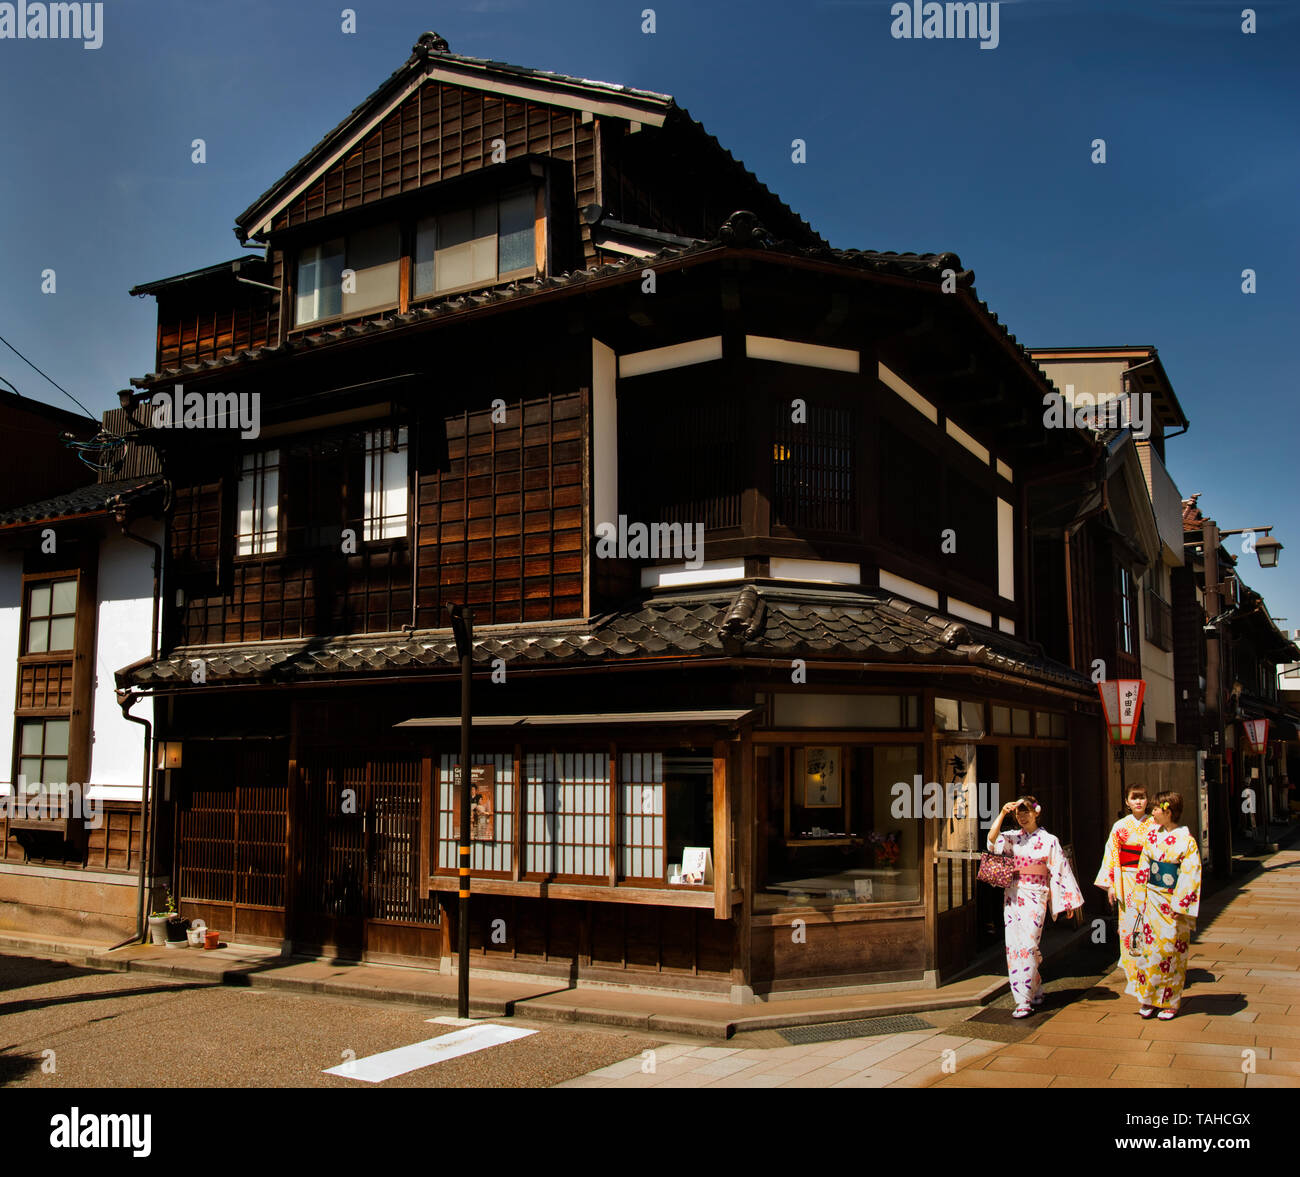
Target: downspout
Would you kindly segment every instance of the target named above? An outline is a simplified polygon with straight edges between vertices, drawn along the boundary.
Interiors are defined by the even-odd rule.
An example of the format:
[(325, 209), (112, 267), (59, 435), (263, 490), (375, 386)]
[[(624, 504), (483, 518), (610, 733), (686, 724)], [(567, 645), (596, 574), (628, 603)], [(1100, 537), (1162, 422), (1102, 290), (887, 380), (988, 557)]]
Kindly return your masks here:
[[(120, 690), (116, 694), (125, 720), (145, 726), (144, 751), (142, 773), (142, 815), (140, 861), (137, 903), (137, 929), (135, 935), (114, 946), (114, 950), (144, 938), (144, 924), (146, 873), (150, 865), (151, 851), (150, 839), (154, 825), (152, 809), (156, 804), (156, 790), (150, 789), (153, 767), (153, 725), (150, 721), (128, 714), (139, 697)], [(158, 658), (162, 546), (130, 532), (126, 505), (118, 502), (113, 505), (113, 517), (124, 537), (151, 548), (154, 554), (150, 660), (155, 662)]]
[(137, 922), (135, 934), (108, 950), (113, 951), (129, 944), (142, 941), (145, 934), (145, 902), (146, 874), (149, 858), (150, 828), (150, 806), (153, 796), (150, 789), (152, 763), (152, 726), (151, 721), (130, 715), (130, 710), (142, 696), (119, 689), (116, 693), (123, 718), (128, 721), (145, 727), (142, 779), (142, 819), (137, 902)]

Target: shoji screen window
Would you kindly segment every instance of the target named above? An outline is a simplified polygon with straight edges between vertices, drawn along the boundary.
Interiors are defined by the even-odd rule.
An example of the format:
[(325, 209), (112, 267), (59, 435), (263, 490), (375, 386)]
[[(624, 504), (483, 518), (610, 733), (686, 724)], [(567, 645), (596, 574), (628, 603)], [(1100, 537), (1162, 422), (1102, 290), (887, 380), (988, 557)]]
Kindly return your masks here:
[(529, 754), (526, 758), (526, 871), (531, 875), (561, 876), (594, 880), (607, 879), (609, 844), (609, 753), (566, 752), (551, 754)]
[(408, 510), (408, 430), (404, 427), (367, 431), (365, 441), (364, 489), (364, 538), (369, 541), (403, 537), (407, 534)]
[(279, 450), (244, 454), (238, 486), (238, 528), (236, 536), (236, 553), (241, 556), (270, 554), (276, 552), (279, 546)]

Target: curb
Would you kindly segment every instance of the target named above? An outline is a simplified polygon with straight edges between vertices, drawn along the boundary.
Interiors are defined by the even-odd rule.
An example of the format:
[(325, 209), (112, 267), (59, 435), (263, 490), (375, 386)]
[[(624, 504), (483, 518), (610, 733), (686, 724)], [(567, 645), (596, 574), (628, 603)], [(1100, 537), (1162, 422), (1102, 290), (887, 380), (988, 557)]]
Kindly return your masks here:
[[(530, 999), (472, 999), (470, 1005), (471, 1016), (495, 1018), (516, 1017), (532, 1021), (597, 1025), (726, 1041), (738, 1033), (861, 1020), (988, 1004), (1010, 990), (1008, 981), (1001, 977), (977, 992), (954, 998), (935, 990), (932, 998), (859, 1008), (838, 1008), (784, 1013), (766, 1004), (763, 1012), (731, 1019), (715, 1019), (679, 1014), (657, 1014), (651, 1009), (636, 1011), (563, 1003), (532, 1005)], [(115, 959), (95, 952), (0, 934), (0, 952), (26, 952), (56, 958), (96, 971), (132, 973), (234, 988), (253, 988), (300, 994), (406, 1003), (441, 1012), (457, 1010), (456, 996), (335, 981), (317, 981), (258, 974), (235, 968), (216, 970), (162, 962)], [(1044, 955), (1044, 962), (1056, 960), (1074, 950), (1089, 932), (1085, 925)]]

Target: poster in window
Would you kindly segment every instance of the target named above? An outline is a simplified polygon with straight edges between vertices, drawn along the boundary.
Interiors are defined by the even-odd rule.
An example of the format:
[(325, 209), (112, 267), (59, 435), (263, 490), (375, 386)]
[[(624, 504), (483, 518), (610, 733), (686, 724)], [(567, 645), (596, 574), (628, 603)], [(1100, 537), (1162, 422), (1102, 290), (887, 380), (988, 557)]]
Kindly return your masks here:
[(837, 747), (808, 747), (804, 753), (803, 804), (805, 808), (841, 808), (841, 749)]
[[(494, 765), (474, 765), (471, 770), (470, 793), (471, 806), (470, 835), (471, 841), (494, 841), (495, 802)], [(458, 840), (460, 836), (460, 802), (459, 798), (460, 770), (457, 765), (452, 771), (452, 787), (450, 801), (452, 838)]]

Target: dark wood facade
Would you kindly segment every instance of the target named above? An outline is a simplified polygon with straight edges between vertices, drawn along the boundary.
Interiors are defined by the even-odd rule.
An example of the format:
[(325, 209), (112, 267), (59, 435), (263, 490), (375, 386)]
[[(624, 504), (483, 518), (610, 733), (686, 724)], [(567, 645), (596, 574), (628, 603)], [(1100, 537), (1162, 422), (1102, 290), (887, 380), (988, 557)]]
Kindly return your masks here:
[[(450, 56), (421, 52), (239, 219), (241, 234), (268, 246), (264, 293), (215, 273), (161, 286), (159, 372), (141, 382), (141, 400), (172, 388), (259, 398), (260, 436), (183, 429), (146, 432), (172, 485), (161, 676), (120, 679), (172, 697), (164, 735), (188, 750), (173, 778), (159, 865), (172, 865), (183, 909), (238, 937), (346, 957), (436, 963), (455, 939), (448, 793), (457, 746), (451, 730), (395, 725), (458, 714), (453, 664), (428, 655), (446, 636), (448, 604), (469, 604), (481, 637), (475, 713), (498, 716), (629, 714), (618, 726), (555, 721), (543, 731), (476, 730), (475, 754), (491, 759), (499, 826), (477, 851), (471, 937), (479, 967), (757, 995), (950, 975), (993, 939), (993, 913), (974, 885), (978, 825), (949, 828), (943, 815), (890, 815), (890, 789), (914, 775), (936, 783), (954, 760), (1010, 792), (1034, 787), (1086, 873), (1102, 838), (1096, 706), (1087, 680), (1041, 656), (1040, 636), (1064, 664), (1109, 627), (1086, 583), (1107, 573), (1085, 538), (1068, 556), (1074, 616), (1029, 541), (1029, 487), (1096, 459), (1086, 438), (1041, 428), (1042, 375), (969, 289), (941, 289), (958, 258), (836, 254), (666, 98), (482, 71)], [(446, 297), (416, 298), (417, 218), (523, 184), (537, 194), (533, 275)], [(393, 305), (294, 323), (299, 262), (322, 243), (389, 223), (399, 226)], [(687, 580), (680, 614), (640, 620), (685, 571), (680, 554), (601, 553), (595, 529), (616, 519), (702, 529), (705, 559), (726, 572)], [(188, 351), (173, 325), (182, 291), (224, 322), (229, 298), (265, 299), (265, 336), (215, 327)], [(799, 633), (749, 650), (725, 614), (743, 585), (759, 586)], [(876, 635), (853, 656), (818, 651), (824, 610), (884, 609)], [(401, 522), (372, 537), (376, 433), (402, 457)], [(797, 766), (827, 749), (845, 780), (833, 815), (817, 813)], [(605, 649), (547, 660), (556, 646), (579, 645), (613, 617), (629, 621)], [(711, 851), (712, 882), (669, 881), (686, 849)], [(791, 689), (796, 654), (820, 711), (810, 722)], [(907, 847), (905, 867), (873, 859), (867, 833)], [(697, 636), (678, 637), (708, 592), (724, 593)], [(634, 237), (655, 251), (651, 294), (641, 258), (614, 248)], [(654, 716), (671, 705), (688, 716), (663, 727)], [(897, 709), (889, 722), (860, 718), (877, 706)]]

